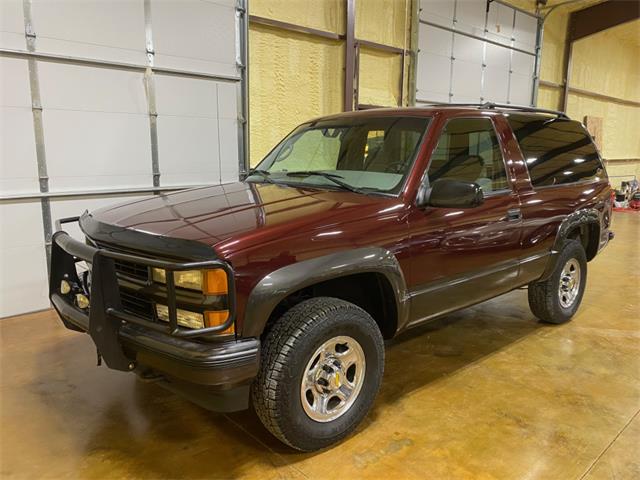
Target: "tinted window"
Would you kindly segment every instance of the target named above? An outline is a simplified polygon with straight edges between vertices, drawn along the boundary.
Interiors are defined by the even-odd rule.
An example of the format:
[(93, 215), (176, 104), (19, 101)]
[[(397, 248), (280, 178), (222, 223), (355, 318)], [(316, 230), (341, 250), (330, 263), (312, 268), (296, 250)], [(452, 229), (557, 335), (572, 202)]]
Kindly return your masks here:
[(515, 134), (527, 163), (533, 186), (540, 186), (562, 184), (593, 179), (599, 175), (604, 175), (599, 157), (593, 142), (580, 123), (564, 119), (510, 114), (508, 120)]
[[(323, 172), (350, 186), (361, 189), (389, 193), (398, 193), (412, 165), (429, 120), (425, 117), (378, 117), (358, 116), (324, 120), (302, 125), (286, 138), (259, 164), (258, 168), (269, 172), (270, 181), (282, 183), (301, 183), (325, 186), (336, 188), (336, 183), (320, 175), (313, 175), (308, 172)], [(260, 176), (249, 176), (250, 181), (262, 181)]]
[(508, 186), (503, 158), (495, 132), (490, 119), (471, 119), (463, 118), (450, 120), (446, 125), (432, 156), (428, 172), (429, 180), (433, 181), (444, 178), (479, 184), (485, 192), (489, 192), (507, 189)]

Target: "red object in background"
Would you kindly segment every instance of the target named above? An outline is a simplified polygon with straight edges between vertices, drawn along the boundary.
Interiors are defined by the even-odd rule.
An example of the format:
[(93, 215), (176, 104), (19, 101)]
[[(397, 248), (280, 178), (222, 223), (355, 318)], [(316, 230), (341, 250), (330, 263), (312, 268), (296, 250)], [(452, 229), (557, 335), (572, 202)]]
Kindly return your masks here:
[(640, 210), (640, 193), (636, 192), (633, 196), (631, 200), (629, 202), (629, 208), (632, 209), (636, 210)]

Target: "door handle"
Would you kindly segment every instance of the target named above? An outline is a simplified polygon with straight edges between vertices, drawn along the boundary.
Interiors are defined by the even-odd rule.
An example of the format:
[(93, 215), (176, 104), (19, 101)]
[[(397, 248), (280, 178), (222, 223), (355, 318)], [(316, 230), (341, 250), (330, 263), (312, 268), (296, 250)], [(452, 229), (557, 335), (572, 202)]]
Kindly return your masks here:
[(509, 209), (507, 212), (507, 221), (514, 221), (521, 220), (522, 218), (522, 213), (520, 209), (519, 208), (515, 208), (513, 209)]

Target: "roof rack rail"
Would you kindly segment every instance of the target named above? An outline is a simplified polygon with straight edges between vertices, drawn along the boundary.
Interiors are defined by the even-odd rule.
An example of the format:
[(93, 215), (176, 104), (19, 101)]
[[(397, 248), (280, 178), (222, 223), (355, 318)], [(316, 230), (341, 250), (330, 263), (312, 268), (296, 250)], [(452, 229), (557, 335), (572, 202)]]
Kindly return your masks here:
[(423, 104), (423, 106), (452, 107), (475, 107), (481, 109), (510, 109), (524, 112), (539, 113), (544, 113), (554, 115), (560, 118), (569, 119), (569, 118), (565, 112), (560, 111), (513, 104), (506, 104), (490, 102), (486, 102), (482, 103), (435, 103)]

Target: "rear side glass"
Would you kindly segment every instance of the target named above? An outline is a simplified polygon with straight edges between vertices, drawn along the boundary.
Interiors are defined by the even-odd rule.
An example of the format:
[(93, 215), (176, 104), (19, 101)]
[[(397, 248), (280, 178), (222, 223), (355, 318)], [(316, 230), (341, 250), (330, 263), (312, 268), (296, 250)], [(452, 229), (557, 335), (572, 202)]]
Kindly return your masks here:
[(571, 183), (596, 179), (605, 175), (599, 156), (593, 141), (579, 122), (559, 118), (555, 118), (509, 114), (507, 119), (520, 145), (521, 150), (525, 158), (533, 186), (545, 186)]

